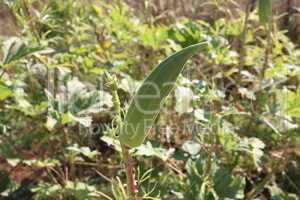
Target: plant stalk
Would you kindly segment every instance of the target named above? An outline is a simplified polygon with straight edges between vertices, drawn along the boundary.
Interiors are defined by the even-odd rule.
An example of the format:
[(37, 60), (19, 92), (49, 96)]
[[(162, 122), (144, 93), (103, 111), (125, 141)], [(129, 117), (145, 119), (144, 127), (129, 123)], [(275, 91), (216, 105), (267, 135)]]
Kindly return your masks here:
[[(130, 148), (122, 144), (121, 145), (124, 164), (127, 180), (127, 190), (128, 200), (137, 200), (137, 195), (136, 197), (137, 192), (137, 188), (136, 186), (134, 172), (132, 155), (131, 157), (130, 152)], [(118, 88), (117, 83), (117, 78), (114, 76), (112, 76), (108, 73), (106, 73), (106, 77), (108, 81), (108, 85), (111, 91), (114, 107), (115, 115), (116, 113), (116, 119), (115, 117), (117, 128), (117, 132), (120, 132), (122, 124), (121, 115), (121, 111), (120, 100), (117, 91)]]
[(245, 46), (246, 42), (246, 38), (248, 31), (248, 26), (250, 13), (251, 3), (248, 3), (246, 6), (245, 15), (243, 31), (242, 31), (240, 39), (241, 41), (239, 49), (240, 54), (239, 61), (239, 72), (244, 67), (245, 63), (246, 51)]
[(121, 145), (122, 149), (124, 163), (126, 172), (127, 180), (127, 187), (128, 199), (131, 200), (137, 200), (137, 188), (135, 180), (134, 170), (133, 165), (133, 160), (129, 152), (130, 148), (126, 147), (125, 145)]
[(272, 40), (273, 24), (273, 17), (271, 14), (269, 22), (265, 27), (267, 35), (267, 42), (265, 52), (264, 58), (264, 62), (262, 71), (261, 76), (261, 82), (264, 79), (266, 70), (269, 66), (270, 57), (272, 56)]

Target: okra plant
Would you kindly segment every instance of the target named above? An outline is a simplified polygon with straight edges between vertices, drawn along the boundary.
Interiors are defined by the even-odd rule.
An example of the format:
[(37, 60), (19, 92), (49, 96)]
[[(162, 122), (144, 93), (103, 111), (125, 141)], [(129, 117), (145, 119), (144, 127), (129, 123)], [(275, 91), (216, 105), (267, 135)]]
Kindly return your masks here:
[[(205, 43), (200, 43), (198, 44), (192, 45), (172, 55), (160, 63), (150, 74), (144, 81), (132, 101), (125, 116), (124, 122), (120, 131), (120, 142), (125, 145), (131, 147), (136, 147), (142, 144), (149, 130), (153, 124), (160, 110), (160, 106), (173, 88), (176, 80), (188, 59), (197, 52), (205, 48)], [(266, 23), (268, 22), (272, 12), (271, 0), (260, 0), (258, 5), (259, 15), (261, 23)]]
[[(160, 110), (160, 108), (166, 98), (172, 90), (178, 77), (182, 71), (187, 60), (197, 52), (205, 49), (206, 43), (199, 43), (185, 48), (167, 58), (156, 67), (154, 69), (143, 82), (132, 101), (126, 113), (124, 120), (121, 122), (120, 109), (120, 103), (116, 92), (116, 85), (111, 84), (113, 90), (115, 90), (113, 94), (117, 115), (118, 132), (119, 138), (122, 148), (123, 158), (125, 165), (127, 177), (127, 190), (129, 199), (132, 200), (136, 199), (137, 188), (135, 184), (132, 161), (130, 154), (130, 148), (135, 148), (142, 144), (147, 136), (147, 134), (155, 122)], [(271, 0), (260, 0), (258, 4), (258, 12), (261, 23), (266, 25), (270, 21), (270, 17), (272, 12), (272, 4)]]
[(130, 148), (137, 147), (142, 144), (146, 137), (160, 111), (160, 107), (173, 88), (178, 77), (182, 71), (187, 60), (196, 53), (204, 49), (205, 51), (206, 43), (199, 43), (185, 48), (168, 57), (157, 66), (144, 81), (138, 90), (127, 111), (123, 121), (121, 121), (120, 108), (120, 102), (116, 91), (117, 89), (116, 79), (113, 77), (107, 74), (108, 82), (112, 93), (115, 109), (117, 115), (115, 120), (118, 126), (117, 130), (122, 148), (123, 158), (125, 165), (127, 177), (127, 186), (128, 196), (130, 200), (136, 199), (137, 188), (135, 184), (132, 161), (130, 154)]

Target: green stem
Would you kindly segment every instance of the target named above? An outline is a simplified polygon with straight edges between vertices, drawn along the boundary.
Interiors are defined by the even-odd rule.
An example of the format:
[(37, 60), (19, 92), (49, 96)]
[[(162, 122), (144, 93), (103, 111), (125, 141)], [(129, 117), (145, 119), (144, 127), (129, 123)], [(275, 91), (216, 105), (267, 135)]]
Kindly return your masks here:
[(263, 80), (265, 76), (265, 72), (269, 66), (270, 55), (272, 55), (272, 31), (273, 27), (272, 22), (273, 24), (272, 20), (272, 16), (269, 18), (271, 18), (269, 23), (270, 24), (266, 25), (267, 38), (267, 42), (265, 51), (264, 62), (262, 71), (261, 76), (261, 81)]
[(132, 157), (129, 151), (131, 149), (123, 145), (121, 145), (122, 149), (123, 158), (126, 172), (127, 180), (127, 187), (128, 199), (131, 200), (137, 200), (137, 195), (136, 197), (137, 189), (135, 181), (133, 164)]
[[(134, 172), (133, 161), (132, 157), (130, 153), (130, 148), (122, 144), (121, 144), (123, 160), (126, 173), (127, 181), (127, 191), (128, 199), (131, 200), (135, 200), (137, 199), (136, 192), (137, 194), (137, 189), (135, 181)], [(106, 73), (106, 76), (108, 81), (108, 85), (111, 91), (114, 107), (114, 109), (116, 117), (116, 122), (117, 127), (116, 129), (119, 133), (122, 125), (121, 115), (121, 111), (120, 100), (117, 91), (118, 88), (117, 83), (117, 78), (114, 76), (109, 75), (111, 74)]]
[(239, 66), (239, 70), (240, 70), (244, 67), (245, 63), (246, 52), (245, 48), (247, 32), (248, 32), (248, 25), (250, 13), (251, 3), (248, 3), (246, 6), (245, 16), (244, 23), (243, 31), (241, 37), (240, 51)]

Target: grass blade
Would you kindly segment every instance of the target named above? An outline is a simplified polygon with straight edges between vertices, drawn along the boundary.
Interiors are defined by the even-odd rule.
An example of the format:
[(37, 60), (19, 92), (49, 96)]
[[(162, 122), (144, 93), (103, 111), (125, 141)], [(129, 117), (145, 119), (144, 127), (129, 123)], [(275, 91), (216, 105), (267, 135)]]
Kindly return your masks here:
[(269, 19), (272, 13), (272, 3), (271, 1), (273, 0), (259, 0), (258, 10), (259, 18), (260, 22), (263, 24), (265, 24), (269, 22)]

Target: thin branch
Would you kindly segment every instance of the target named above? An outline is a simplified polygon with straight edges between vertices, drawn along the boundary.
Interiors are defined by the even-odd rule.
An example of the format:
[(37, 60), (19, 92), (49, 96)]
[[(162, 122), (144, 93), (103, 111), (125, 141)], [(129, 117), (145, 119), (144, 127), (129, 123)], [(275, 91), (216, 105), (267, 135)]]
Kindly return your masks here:
[(110, 179), (102, 173), (96, 169), (93, 169), (97, 174), (110, 183), (112, 183), (112, 180)]

